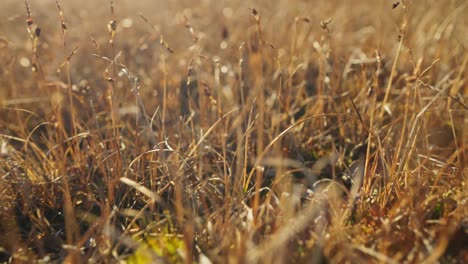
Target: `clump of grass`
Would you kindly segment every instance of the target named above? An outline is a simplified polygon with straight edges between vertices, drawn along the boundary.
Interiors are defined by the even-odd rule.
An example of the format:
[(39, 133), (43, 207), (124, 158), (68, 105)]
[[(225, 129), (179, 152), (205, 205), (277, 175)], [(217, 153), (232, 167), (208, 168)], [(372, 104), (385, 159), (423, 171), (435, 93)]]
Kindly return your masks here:
[(44, 261), (79, 262), (117, 262), (254, 263), (325, 262), (336, 263), (465, 262), (468, 217), (466, 188), (467, 180), (466, 156), (467, 86), (466, 18), (461, 15), (468, 7), (463, 1), (419, 3), (407, 0), (393, 3), (308, 1), (257, 1), (254, 7), (243, 1), (194, 3), (183, 1), (162, 4), (154, 15), (145, 9), (154, 3), (143, 0), (128, 6), (123, 2), (102, 7), (86, 0), (81, 5), (56, 1), (39, 6), (35, 2), (22, 5), (13, 2), (3, 9), (0, 43), (0, 84), (3, 88), (0, 109), (0, 262)]

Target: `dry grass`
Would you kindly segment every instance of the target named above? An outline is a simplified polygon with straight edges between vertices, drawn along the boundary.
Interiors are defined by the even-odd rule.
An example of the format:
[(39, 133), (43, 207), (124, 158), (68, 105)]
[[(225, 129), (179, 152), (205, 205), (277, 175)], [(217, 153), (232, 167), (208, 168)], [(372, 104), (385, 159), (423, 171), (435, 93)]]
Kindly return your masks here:
[(468, 181), (467, 154), (468, 92), (467, 83), (468, 3), (462, 0), (432, 1), (323, 1), (137, 1), (60, 1), (31, 1), (25, 5), (11, 0), (3, 0), (0, 21), (0, 262), (108, 262), (263, 263), (468, 263)]

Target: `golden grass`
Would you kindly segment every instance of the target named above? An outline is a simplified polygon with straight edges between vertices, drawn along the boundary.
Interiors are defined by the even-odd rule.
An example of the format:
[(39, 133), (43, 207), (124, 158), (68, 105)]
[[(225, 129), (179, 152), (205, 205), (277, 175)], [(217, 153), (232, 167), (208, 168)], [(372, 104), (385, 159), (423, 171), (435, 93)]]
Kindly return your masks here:
[(239, 1), (107, 1), (31, 1), (24, 3), (4, 0), (0, 17), (0, 262), (99, 262), (278, 263), (468, 263), (468, 237), (467, 98), (467, 2), (462, 0), (432, 1)]

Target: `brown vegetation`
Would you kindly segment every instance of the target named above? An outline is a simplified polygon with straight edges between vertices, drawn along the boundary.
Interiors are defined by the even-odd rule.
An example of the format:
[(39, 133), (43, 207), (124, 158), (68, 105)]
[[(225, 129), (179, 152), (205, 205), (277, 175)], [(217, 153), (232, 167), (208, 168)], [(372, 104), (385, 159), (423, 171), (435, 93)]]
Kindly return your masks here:
[(467, 155), (468, 91), (467, 84), (468, 2), (461, 0), (433, 1), (309, 1), (301, 0), (257, 1), (109, 1), (30, 1), (25, 3), (3, 0), (0, 18), (0, 262), (20, 262), (39, 260), (50, 262), (106, 262), (267, 263), (468, 263), (468, 180)]

